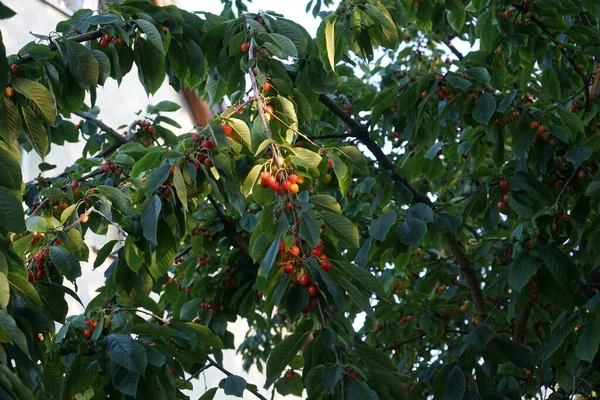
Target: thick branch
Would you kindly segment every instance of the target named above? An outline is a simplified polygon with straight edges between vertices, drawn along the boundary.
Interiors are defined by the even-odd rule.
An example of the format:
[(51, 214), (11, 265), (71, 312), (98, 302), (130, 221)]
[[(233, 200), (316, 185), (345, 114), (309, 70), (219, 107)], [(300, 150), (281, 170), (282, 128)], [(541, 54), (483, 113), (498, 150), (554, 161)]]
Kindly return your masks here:
[[(75, 42), (83, 42), (100, 38), (104, 35), (100, 29), (96, 30), (69, 37), (66, 39)], [(26, 54), (20, 57), (14, 63), (18, 65), (26, 63), (35, 60), (30, 54)], [(57, 49), (57, 46), (55, 42), (51, 42), (48, 46), (49, 49), (53, 51)]]
[(463, 54), (455, 48), (453, 44), (449, 41), (444, 41), (444, 43), (458, 59), (462, 61), (464, 58)]
[(105, 132), (111, 136), (119, 143), (123, 144), (128, 142), (129, 140), (121, 135), (116, 131), (110, 127), (100, 120), (96, 118), (89, 113), (81, 111), (77, 111), (73, 113), (80, 117), (90, 121), (97, 125), (101, 130)]
[(524, 344), (526, 338), (527, 324), (531, 310), (535, 302), (529, 301), (524, 307), (519, 314), (515, 322), (514, 331), (513, 337), (516, 342), (520, 344)]

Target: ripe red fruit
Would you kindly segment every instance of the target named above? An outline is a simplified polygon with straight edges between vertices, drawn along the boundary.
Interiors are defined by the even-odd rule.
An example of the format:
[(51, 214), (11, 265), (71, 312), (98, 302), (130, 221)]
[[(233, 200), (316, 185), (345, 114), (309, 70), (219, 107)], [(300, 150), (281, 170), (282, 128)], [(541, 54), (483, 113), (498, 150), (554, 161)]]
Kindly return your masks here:
[(279, 251), (283, 253), (285, 252), (285, 243), (282, 241), (280, 241), (279, 244)]
[(527, 379), (531, 378), (532, 376), (533, 375), (531, 370), (526, 370), (524, 374)]
[(508, 194), (504, 194), (502, 197), (502, 201), (505, 203), (507, 203), (509, 199), (509, 198)]
[(503, 202), (498, 202), (497, 207), (498, 205), (499, 210), (503, 210), (505, 207), (505, 203)]
[(327, 272), (329, 272), (330, 271), (332, 266), (330, 262), (327, 260), (323, 260), (321, 264), (321, 268)]
[(94, 321), (93, 319), (89, 319), (85, 321), (85, 325), (88, 327), (93, 327), (94, 325)]
[(260, 178), (264, 180), (266, 180), (272, 175), (267, 171), (262, 171), (260, 174)]
[(76, 130), (79, 130), (81, 128), (80, 125), (81, 124), (76, 124), (75, 127)]
[(265, 23), (264, 19), (262, 17), (258, 16), (256, 19), (256, 20), (259, 24), (264, 25)]
[(279, 182), (275, 181), (274, 181), (272, 182), (271, 182), (269, 186), (270, 186), (271, 190), (275, 191), (276, 192), (278, 191), (280, 186)]
[(284, 196), (286, 193), (286, 189), (281, 186), (277, 189), (277, 194), (280, 196)]
[(28, 273), (28, 280), (29, 282), (33, 282), (35, 280), (34, 275), (31, 271), (29, 272)]
[(104, 37), (103, 39), (101, 39), (99, 43), (100, 45), (100, 47), (105, 48), (109, 45), (110, 42), (106, 40), (105, 39)]
[(506, 18), (510, 18), (512, 14), (511, 10), (506, 10), (504, 14), (504, 15)]
[(14, 95), (14, 91), (13, 87), (9, 86), (7, 86), (4, 91), (5, 96), (10, 98), (11, 97)]
[(293, 378), (295, 374), (296, 373), (292, 370), (291, 370), (286, 373), (286, 379), (289, 380), (293, 379)]
[(116, 38), (114, 41), (114, 45), (116, 46), (120, 46), (122, 43), (122, 39), (120, 38)]
[(290, 174), (288, 178), (288, 181), (292, 184), (297, 183), (298, 181), (298, 176), (295, 174)]
[(85, 329), (83, 332), (83, 334), (85, 338), (86, 339), (90, 339), (92, 337), (93, 333), (93, 331), (89, 329)]
[(210, 158), (206, 158), (204, 161), (204, 165), (208, 168), (211, 168), (213, 165), (213, 163), (211, 159)]
[(269, 114), (273, 114), (274, 113), (274, 109), (273, 106), (269, 105), (267, 105), (266, 107), (265, 105), (264, 111), (265, 109), (265, 113)]
[(563, 221), (567, 221), (569, 218), (567, 214), (562, 214), (560, 218)]
[(305, 273), (306, 274), (301, 275), (298, 281), (300, 285), (305, 286), (307, 286), (310, 282), (311, 280), (309, 276)]
[(291, 246), (289, 250), (291, 254), (295, 255), (293, 256), (298, 256), (300, 253), (300, 248), (297, 246)]
[(292, 272), (294, 268), (293, 264), (289, 263), (288, 263), (284, 265), (284, 272), (289, 274), (290, 273)]
[(15, 74), (19, 72), (19, 66), (16, 64), (12, 64), (10, 67), (10, 69), (11, 73)]
[(422, 91), (424, 92), (421, 92), (420, 97), (423, 99), (427, 96), (427, 92), (426, 91)]
[(504, 179), (503, 179), (499, 181), (499, 186), (502, 191), (506, 193), (507, 192), (509, 191), (509, 186), (508, 182)]
[(263, 90), (268, 92), (269, 91), (271, 90), (271, 86), (269, 82), (265, 82), (262, 86)]
[(212, 146), (212, 142), (210, 140), (206, 139), (201, 143), (201, 147), (205, 149), (210, 149)]
[(284, 190), (287, 191), (288, 191), (291, 185), (291, 182), (288, 180), (284, 180), (281, 185)]
[(533, 129), (537, 129), (538, 125), (539, 125), (537, 121), (532, 121), (530, 125), (530, 128)]
[(223, 130), (226, 135), (230, 135), (232, 132), (232, 126), (228, 124), (223, 124), (222, 127)]
[(308, 293), (310, 297), (314, 297), (318, 295), (319, 294), (319, 290), (317, 286), (313, 285), (310, 285), (308, 289)]
[(581, 170), (579, 171), (578, 172), (578, 177), (581, 179), (583, 179), (586, 175), (585, 171)]
[(497, 333), (493, 333), (492, 338), (494, 340), (496, 340), (500, 339), (500, 335)]
[(242, 44), (241, 43), (240, 50), (245, 53), (249, 51), (250, 46), (250, 42), (246, 42)]

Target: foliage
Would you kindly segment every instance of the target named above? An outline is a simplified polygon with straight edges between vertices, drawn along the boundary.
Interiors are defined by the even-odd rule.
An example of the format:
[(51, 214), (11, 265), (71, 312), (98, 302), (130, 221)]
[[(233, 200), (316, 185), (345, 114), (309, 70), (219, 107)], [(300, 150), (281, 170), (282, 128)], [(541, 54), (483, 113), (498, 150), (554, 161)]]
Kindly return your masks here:
[[(590, 396), (599, 381), (599, 201), (597, 111), (600, 8), (594, 0), (368, 0), (342, 1), (333, 13), (324, 13), (315, 39), (297, 23), (270, 12), (233, 14), (228, 2), (223, 15), (195, 14), (171, 6), (159, 7), (146, 0), (127, 0), (102, 15), (83, 9), (57, 26), (51, 42), (44, 35), (9, 57), (0, 45), (0, 87), (5, 87), (0, 108), (0, 399), (185, 398), (182, 393), (205, 368), (219, 368), (227, 377), (202, 397), (210, 400), (217, 392), (262, 397), (255, 385), (226, 371), (221, 350), (235, 348), (228, 323), (243, 317), (251, 327), (238, 351), (246, 368), (255, 365), (267, 374), (265, 386), (280, 393), (319, 399), (512, 398)], [(212, 104), (227, 98), (233, 105), (202, 130), (176, 136), (171, 129), (180, 125), (167, 115), (180, 107), (167, 101), (151, 106), (116, 130), (99, 121), (96, 92), (109, 78), (120, 82), (135, 62), (142, 87), (151, 95), (166, 81), (174, 88), (190, 87)], [(82, 315), (69, 316), (65, 296), (79, 297), (62, 283), (77, 280), (90, 252), (84, 238), (91, 232), (106, 236), (110, 225), (120, 234), (99, 250), (93, 267), (100, 268), (109, 260), (105, 282)], [(23, 185), (17, 144), (44, 157), (51, 150), (85, 137), (84, 156), (55, 178), (40, 178)], [(311, 1), (307, 9), (317, 12), (331, 1)], [(459, 43), (473, 50), (463, 55), (454, 46)], [(0, 18), (14, 14), (0, 3)], [(54, 168), (42, 162), (40, 171)]]

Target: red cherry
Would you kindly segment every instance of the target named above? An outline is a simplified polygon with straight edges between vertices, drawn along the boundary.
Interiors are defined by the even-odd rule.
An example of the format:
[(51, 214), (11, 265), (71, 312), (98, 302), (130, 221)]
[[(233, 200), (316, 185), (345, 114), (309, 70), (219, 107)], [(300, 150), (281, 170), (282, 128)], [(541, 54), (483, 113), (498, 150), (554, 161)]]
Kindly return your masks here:
[(206, 139), (202, 142), (201, 147), (205, 149), (210, 149), (212, 146), (212, 142), (210, 140)]
[(290, 183), (291, 184), (297, 183), (299, 178), (298, 175), (294, 174), (290, 174), (288, 178), (288, 180)]
[(513, 13), (509, 10), (506, 10), (504, 14), (504, 15), (506, 18), (510, 18), (512, 14)]
[(271, 84), (269, 82), (265, 82), (262, 87), (264, 91), (268, 92), (269, 91), (271, 90)]
[(16, 64), (12, 64), (10, 67), (10, 69), (11, 73), (15, 74), (19, 72), (19, 66)]
[(498, 202), (497, 207), (498, 205), (499, 210), (503, 210), (505, 207), (505, 203), (503, 202)]
[(317, 286), (313, 285), (310, 285), (308, 289), (308, 293), (310, 297), (314, 297), (318, 295), (319, 294), (319, 290)]
[(289, 250), (291, 254), (295, 255), (293, 256), (298, 256), (300, 253), (300, 248), (297, 246), (291, 246)]
[(288, 180), (284, 180), (286, 181), (283, 181), (281, 185), (284, 190), (287, 191), (288, 191), (291, 185), (291, 182)]
[(301, 275), (298, 281), (300, 285), (305, 286), (307, 286), (310, 282), (311, 280), (309, 276), (305, 273), (306, 274)]
[(505, 203), (507, 203), (509, 199), (509, 198), (508, 194), (504, 194), (502, 198), (502, 201)]
[(314, 256), (319, 257), (323, 254), (322, 253), (318, 246), (317, 248), (313, 249), (311, 253)]
[(284, 272), (289, 274), (290, 273), (293, 271), (294, 267), (291, 263), (288, 263), (284, 265)]
[(270, 173), (266, 171), (262, 171), (260, 174), (260, 178), (263, 180), (267, 180), (271, 175)]
[(85, 338), (86, 339), (90, 339), (92, 337), (93, 333), (93, 331), (89, 329), (85, 329), (83, 332), (83, 334)]
[(249, 51), (250, 46), (250, 42), (246, 42), (242, 44), (241, 43), (240, 50), (245, 53)]
[(299, 188), (298, 184), (294, 183), (295, 184), (291, 184), (289, 188), (289, 192), (292, 194), (294, 194), (298, 193), (299, 189)]
[(116, 38), (114, 41), (114, 45), (116, 46), (120, 46), (122, 43), (122, 39), (120, 38)]
[(327, 272), (329, 272), (330, 271), (332, 266), (330, 262), (327, 260), (323, 260), (321, 264), (321, 268)]
[(93, 319), (89, 319), (85, 321), (85, 325), (88, 327), (93, 327), (94, 325), (94, 321)]
[(499, 181), (499, 185), (500, 189), (504, 192), (508, 192), (509, 190), (509, 186), (508, 182), (504, 179), (503, 179)]
[(275, 181), (271, 182), (269, 186), (270, 186), (271, 190), (275, 191), (276, 193), (279, 189), (279, 185), (280, 186), (279, 182)]
[(230, 135), (232, 132), (232, 126), (228, 124), (223, 124), (222, 127), (223, 130), (226, 135)]
[(277, 194), (280, 196), (284, 196), (286, 193), (286, 189), (280, 186), (277, 190)]
[(563, 221), (567, 221), (569, 218), (567, 214), (562, 214), (560, 218)]

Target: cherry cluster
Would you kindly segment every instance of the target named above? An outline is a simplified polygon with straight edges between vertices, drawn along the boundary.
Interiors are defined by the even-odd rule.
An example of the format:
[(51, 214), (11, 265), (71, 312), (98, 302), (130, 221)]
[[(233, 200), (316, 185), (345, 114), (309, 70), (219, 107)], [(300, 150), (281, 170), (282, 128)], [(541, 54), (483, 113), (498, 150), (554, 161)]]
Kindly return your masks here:
[[(150, 144), (155, 140), (156, 131), (152, 125), (152, 121), (145, 121), (140, 120), (137, 123), (138, 130), (136, 136), (138, 140), (142, 145), (146, 147)], [(123, 136), (127, 136), (128, 132), (124, 130)]]
[[(45, 259), (48, 253), (48, 248), (44, 248), (43, 250), (37, 253), (33, 257), (35, 267), (35, 271), (28, 271), (28, 281), (32, 282), (36, 280), (41, 280), (45, 275), (45, 263), (46, 265)], [(41, 232), (40, 234), (34, 236), (32, 243), (40, 238), (44, 236)]]
[(85, 324), (87, 328), (83, 332), (85, 339), (90, 339), (92, 336), (94, 331), (98, 325), (98, 322), (92, 319), (85, 320)]
[(117, 37), (118, 38), (114, 38), (114, 41), (113, 41), (113, 37), (109, 35), (105, 35), (100, 39), (99, 43), (102, 48), (106, 48), (111, 42), (114, 42), (114, 46), (120, 46), (122, 43), (122, 39)]
[(264, 188), (269, 188), (275, 192), (280, 196), (284, 196), (286, 193), (295, 194), (299, 193), (299, 185), (303, 183), (304, 181), (303, 177), (292, 173), (285, 179), (285, 171), (278, 171), (274, 177), (269, 171), (264, 171), (260, 173), (261, 180), (260, 185)]

